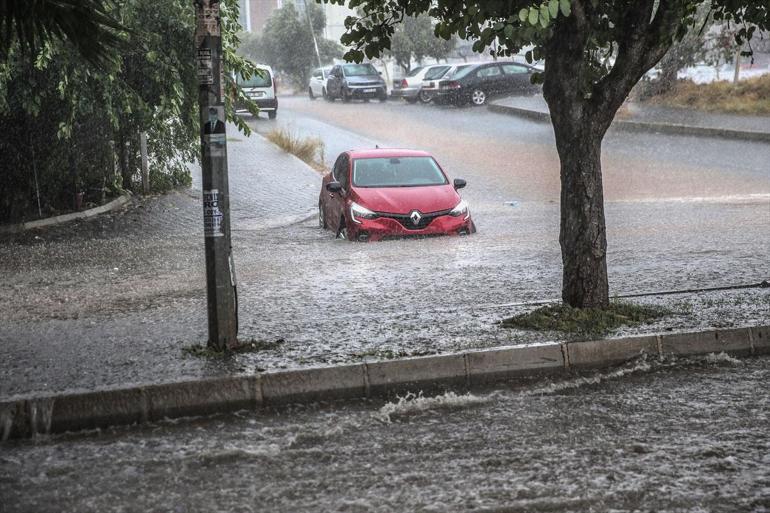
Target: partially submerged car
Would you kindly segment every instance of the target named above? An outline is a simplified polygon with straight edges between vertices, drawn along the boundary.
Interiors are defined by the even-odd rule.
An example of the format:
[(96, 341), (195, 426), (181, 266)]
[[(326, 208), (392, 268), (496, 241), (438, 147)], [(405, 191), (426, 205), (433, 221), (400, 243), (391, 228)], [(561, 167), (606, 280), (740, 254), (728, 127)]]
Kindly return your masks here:
[(319, 198), (319, 227), (331, 230), (339, 238), (362, 242), (405, 237), (422, 237), (436, 235), (467, 235), (476, 231), (468, 206), (457, 191), (467, 185), (464, 180), (457, 178), (452, 183), (430, 153), (416, 150), (379, 149), (347, 150), (338, 157), (331, 172), (324, 177)]

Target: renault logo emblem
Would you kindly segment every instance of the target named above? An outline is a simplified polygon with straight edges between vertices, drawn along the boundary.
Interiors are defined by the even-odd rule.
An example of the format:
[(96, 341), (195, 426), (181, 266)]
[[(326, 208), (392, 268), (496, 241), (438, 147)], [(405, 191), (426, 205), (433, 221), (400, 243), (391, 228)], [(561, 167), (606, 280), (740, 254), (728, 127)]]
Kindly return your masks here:
[(414, 225), (419, 225), (420, 221), (422, 218), (421, 214), (417, 211), (415, 210), (410, 214), (410, 218), (412, 221)]

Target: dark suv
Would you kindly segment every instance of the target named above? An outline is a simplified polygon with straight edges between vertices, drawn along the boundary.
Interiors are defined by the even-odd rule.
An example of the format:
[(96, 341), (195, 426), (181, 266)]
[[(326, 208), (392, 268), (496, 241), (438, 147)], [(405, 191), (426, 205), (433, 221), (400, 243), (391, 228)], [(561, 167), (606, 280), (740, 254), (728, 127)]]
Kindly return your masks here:
[(369, 63), (361, 64), (346, 64), (336, 65), (331, 69), (327, 82), (326, 97), (330, 102), (339, 97), (345, 102), (355, 99), (371, 99), (376, 98), (383, 102), (387, 100), (386, 84), (378, 71)]
[(460, 70), (449, 79), (439, 81), (435, 99), (438, 103), (453, 103), (459, 106), (469, 102), (476, 106), (484, 105), (490, 97), (498, 95), (535, 92), (536, 88), (530, 81), (531, 75), (538, 70), (525, 64), (510, 62), (496, 62), (470, 66)]

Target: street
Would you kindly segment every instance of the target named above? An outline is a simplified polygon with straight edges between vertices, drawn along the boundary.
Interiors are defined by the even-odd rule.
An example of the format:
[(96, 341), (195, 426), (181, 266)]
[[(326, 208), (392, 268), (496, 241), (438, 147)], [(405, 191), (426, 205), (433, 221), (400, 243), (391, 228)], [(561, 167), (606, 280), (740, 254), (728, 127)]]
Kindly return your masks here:
[(447, 391), (444, 395), (305, 406), (123, 428), (8, 443), (0, 453), (0, 493), (3, 512), (142, 512), (146, 511), (339, 512), (518, 512), (528, 511), (583, 512), (591, 511), (764, 512), (770, 508), (770, 440), (767, 427), (770, 423), (770, 359), (766, 357), (742, 360), (713, 355), (707, 358), (632, 362), (618, 369), (468, 393)]
[[(199, 178), (195, 170), (193, 190), (145, 200), (125, 212), (92, 220), (4, 238), (0, 248), (0, 270), (7, 278), (0, 287), (0, 357), (6, 362), (0, 372), (0, 396), (169, 379), (434, 353), (552, 339), (559, 335), (502, 329), (496, 322), (532, 307), (520, 303), (560, 298), (561, 259), (558, 241), (558, 166), (551, 127), (479, 109), (370, 103), (332, 104), (300, 97), (282, 98), (278, 121), (249, 120), (260, 133), (282, 125), (325, 140), (327, 162), (345, 148), (390, 145), (431, 150), (450, 176), (469, 180), (464, 190), (479, 231), (471, 236), (361, 244), (338, 241), (312, 219), (286, 226), (315, 212), (321, 177), (258, 137), (249, 138), (228, 129), (235, 257), (241, 340), (254, 340), (266, 350), (226, 359), (201, 358), (184, 353), (183, 348), (205, 343), (207, 335)], [(693, 137), (609, 133), (604, 145), (610, 295), (760, 283), (770, 275), (770, 145)], [(653, 324), (621, 330), (618, 334), (764, 324), (770, 319), (770, 290), (753, 289), (641, 298), (637, 301), (671, 307), (673, 314)]]

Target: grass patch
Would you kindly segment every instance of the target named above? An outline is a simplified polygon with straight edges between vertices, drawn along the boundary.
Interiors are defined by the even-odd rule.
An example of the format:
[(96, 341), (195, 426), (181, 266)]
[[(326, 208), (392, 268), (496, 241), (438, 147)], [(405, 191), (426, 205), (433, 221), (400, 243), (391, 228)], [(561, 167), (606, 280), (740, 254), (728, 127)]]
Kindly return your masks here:
[(556, 331), (580, 338), (604, 336), (611, 331), (624, 326), (634, 326), (650, 322), (672, 314), (670, 310), (660, 307), (633, 304), (628, 302), (612, 301), (607, 309), (592, 308), (580, 309), (561, 304), (545, 306), (530, 312), (505, 319), (500, 323), (502, 327), (536, 331)]
[(302, 137), (297, 133), (283, 128), (272, 130), (266, 134), (266, 138), (287, 152), (296, 156), (318, 171), (324, 172), (325, 168), (325, 144), (319, 137)]
[(666, 106), (701, 110), (742, 114), (766, 115), (770, 114), (770, 74), (741, 81), (737, 84), (723, 81), (704, 84), (696, 84), (689, 80), (681, 80), (676, 82), (670, 90), (660, 95), (654, 96), (647, 100), (649, 103)]
[(183, 347), (182, 350), (186, 355), (203, 358), (220, 358), (236, 354), (248, 353), (265, 351), (278, 349), (285, 342), (282, 338), (273, 342), (257, 340), (252, 339), (248, 341), (242, 342), (239, 346), (232, 350), (217, 351), (205, 345), (197, 344), (191, 346)]

